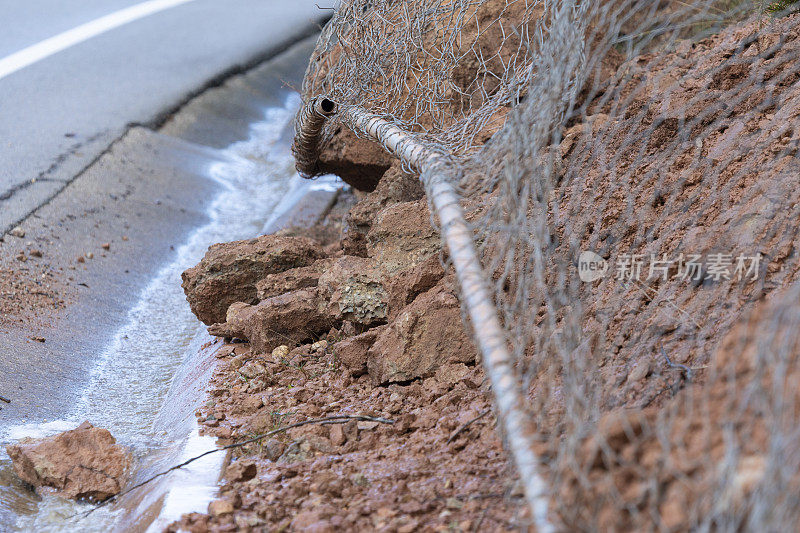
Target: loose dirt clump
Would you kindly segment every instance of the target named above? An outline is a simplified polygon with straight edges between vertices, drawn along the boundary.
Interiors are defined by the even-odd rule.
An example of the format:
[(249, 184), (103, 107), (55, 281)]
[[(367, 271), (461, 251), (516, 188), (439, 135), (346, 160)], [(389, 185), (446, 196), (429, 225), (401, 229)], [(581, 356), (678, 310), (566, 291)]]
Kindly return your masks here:
[(37, 488), (52, 488), (65, 498), (93, 501), (102, 501), (119, 493), (127, 478), (131, 464), (131, 456), (128, 450), (116, 444), (116, 440), (107, 430), (94, 427), (87, 421), (77, 428), (45, 439), (26, 439), (5, 448), (13, 463), (14, 470), (21, 480)]

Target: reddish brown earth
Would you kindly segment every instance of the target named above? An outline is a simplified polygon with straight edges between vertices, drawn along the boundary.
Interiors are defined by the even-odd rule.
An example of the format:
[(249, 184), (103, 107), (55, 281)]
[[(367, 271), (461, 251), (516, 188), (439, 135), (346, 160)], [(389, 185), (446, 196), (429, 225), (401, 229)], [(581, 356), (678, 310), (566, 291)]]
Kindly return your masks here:
[(102, 501), (119, 493), (127, 478), (131, 464), (131, 454), (123, 447), (118, 445), (109, 431), (94, 427), (86, 421), (77, 428), (54, 436), (41, 439), (24, 439), (5, 448), (13, 463), (14, 470), (20, 479), (36, 488), (52, 488), (64, 497), (92, 501)]
[[(747, 446), (734, 469), (738, 488), (724, 496), (738, 502), (766, 477), (763, 451), (769, 441), (762, 411), (731, 402), (731, 371), (743, 382), (757, 380), (759, 331), (766, 331), (796, 306), (798, 227), (797, 149), (800, 96), (796, 73), (800, 17), (780, 19), (758, 39), (747, 41), (762, 26), (755, 20), (665, 56), (645, 56), (617, 67), (631, 82), (631, 111), (611, 119), (603, 103), (587, 102), (590, 115), (568, 129), (557, 151), (565, 169), (556, 191), (561, 218), (550, 220), (561, 243), (568, 231), (583, 227), (579, 244), (602, 252), (667, 253), (682, 249), (700, 253), (723, 249), (735, 254), (768, 251), (767, 266), (757, 279), (731, 284), (656, 283), (651, 293), (634, 287), (621, 291), (612, 278), (581, 288), (583, 350), (598, 351), (599, 422), (596, 432), (577, 443), (574, 456), (560, 457), (543, 445), (539, 452), (557, 462), (560, 500), (553, 508), (567, 528), (642, 529), (656, 524), (676, 531), (698, 522), (689, 512), (713, 511), (714, 465), (724, 451), (722, 426), (732, 411)], [(526, 524), (516, 480), (498, 440), (484, 376), (463, 325), (452, 278), (440, 264), (441, 248), (421, 191), (393, 165), (374, 188), (350, 209), (338, 239), (317, 242), (324, 259), (252, 282), (255, 299), (235, 304), (211, 332), (226, 338), (206, 406), (197, 413), (205, 432), (228, 444), (302, 420), (344, 414), (380, 417), (393, 423), (354, 421), (307, 425), (237, 450), (210, 513), (185, 516), (172, 530), (210, 531), (259, 530), (507, 530)], [(556, 394), (559, 377), (544, 374), (532, 377), (531, 399), (544, 410), (542, 432), (562, 424), (564, 409)], [(773, 333), (795, 355), (794, 323), (784, 321)], [(615, 153), (618, 168), (611, 169), (594, 156), (598, 138)], [(735, 102), (708, 118), (709, 99)], [(687, 409), (695, 396), (709, 403), (702, 415)], [(557, 284), (558, 265), (547, 265), (546, 282)], [(535, 353), (547, 353), (550, 334), (537, 341)], [(706, 175), (719, 176), (716, 188), (701, 188)], [(665, 180), (647, 179), (662, 167), (671, 169)], [(790, 358), (786, 380), (796, 379), (796, 363)], [(470, 204), (479, 216), (487, 197)], [(666, 101), (653, 110), (636, 102)], [(629, 214), (628, 194), (633, 192), (635, 217)], [(569, 316), (569, 308), (558, 311), (558, 322)], [(669, 302), (677, 303), (683, 311), (678, 317)], [(667, 412), (672, 425), (660, 427)], [(697, 126), (680, 136), (684, 124)]]
[[(318, 241), (317, 249), (329, 255), (313, 264), (267, 275), (255, 283), (258, 303), (235, 303), (228, 309), (226, 322), (208, 328), (214, 334), (230, 339), (218, 348), (219, 364), (209, 389), (209, 400), (197, 416), (205, 433), (219, 437), (221, 443), (233, 443), (295, 422), (337, 415), (368, 415), (385, 421), (355, 420), (296, 428), (235, 451), (218, 500), (209, 505), (209, 515), (189, 514), (172, 530), (215, 531), (283, 529), (325, 531), (343, 527), (352, 530), (514, 530), (525, 507), (495, 429), (486, 381), (462, 322), (453, 278), (440, 266), (440, 243), (425, 202), (394, 200), (395, 187), (382, 187), (356, 204), (341, 202), (324, 224), (333, 225), (370, 205), (379, 205), (368, 228), (350, 223), (344, 232), (364, 231), (364, 257), (347, 255), (341, 239)], [(213, 249), (204, 261), (205, 268), (222, 277), (238, 269), (229, 259), (216, 260)], [(326, 231), (313, 227), (309, 235), (331, 235)], [(294, 257), (295, 250), (286, 248), (281, 252)]]

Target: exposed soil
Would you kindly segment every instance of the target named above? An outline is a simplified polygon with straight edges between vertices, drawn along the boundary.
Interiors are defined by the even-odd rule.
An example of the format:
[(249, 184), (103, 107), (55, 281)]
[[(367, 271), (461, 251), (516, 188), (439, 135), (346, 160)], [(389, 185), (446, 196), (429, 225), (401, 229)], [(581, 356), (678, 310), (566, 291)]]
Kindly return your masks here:
[[(221, 363), (210, 387), (210, 399), (197, 416), (205, 433), (219, 437), (222, 445), (299, 421), (341, 414), (363, 414), (392, 420), (392, 424), (368, 421), (305, 426), (236, 451), (225, 475), (219, 498), (227, 504), (211, 503), (209, 515), (195, 514), (187, 516), (170, 530), (218, 531), (282, 529), (324, 531), (337, 529), (402, 531), (433, 530), (514, 530), (521, 507), (513, 476), (498, 438), (481, 368), (459, 364), (442, 366), (433, 378), (375, 388), (367, 376), (353, 378), (342, 367), (330, 346), (313, 350), (308, 344), (281, 358), (254, 354), (244, 344), (220, 346)], [(330, 343), (336, 340), (336, 333), (327, 337)]]
[[(539, 453), (553, 458), (561, 490), (555, 510), (566, 528), (626, 530), (657, 526), (679, 531), (699, 522), (696, 512), (712, 512), (720, 497), (742, 500), (765, 476), (767, 438), (760, 410), (731, 402), (729, 373), (746, 382), (756, 380), (758, 325), (795, 347), (791, 321), (777, 322), (796, 301), (798, 226), (797, 150), (800, 91), (796, 74), (799, 17), (794, 14), (765, 29), (755, 20), (664, 56), (646, 56), (614, 66), (633, 89), (619, 91), (629, 109), (622, 114), (600, 96), (586, 103), (587, 115), (566, 129), (562, 145), (551, 147), (565, 165), (553, 198), (561, 202), (550, 221), (566, 263), (576, 244), (615, 260), (616, 253), (764, 253), (766, 264), (758, 276), (738, 283), (654, 283), (651, 289), (620, 285), (612, 278), (581, 288), (583, 350), (596, 352), (600, 415), (596, 433), (582, 437), (568, 458), (543, 445)], [(255, 283), (256, 300), (234, 304), (210, 332), (224, 338), (207, 405), (196, 414), (205, 431), (228, 444), (302, 420), (341, 414), (360, 414), (392, 420), (307, 425), (236, 451), (210, 513), (188, 515), (169, 529), (199, 531), (270, 530), (506, 530), (527, 524), (512, 470), (498, 438), (484, 377), (460, 318), (453, 279), (439, 263), (442, 252), (419, 190), (402, 185), (414, 179), (391, 166), (350, 211), (339, 238), (318, 243), (326, 258)], [(715, 465), (725, 451), (722, 425), (734, 422), (746, 445), (733, 473), (743, 479), (734, 493), (704, 497), (717, 483)], [(558, 396), (560, 376), (546, 373), (532, 377), (531, 404), (542, 409), (540, 432), (559, 431), (566, 408)], [(547, 282), (556, 287), (562, 272), (555, 263), (543, 273)], [(554, 338), (548, 330), (531, 353), (547, 353)], [(731, 101), (715, 116), (707, 116), (708, 99)], [(701, 417), (687, 408), (693, 397), (709, 402)], [(613, 165), (597, 156), (598, 139), (614, 153)], [(471, 205), (478, 215), (490, 198), (476, 198)], [(709, 174), (718, 178), (713, 187), (697, 188)], [(557, 311), (559, 323), (570, 315), (567, 307)], [(797, 377), (793, 358), (786, 379)], [(668, 412), (672, 426), (659, 427)], [(644, 102), (664, 102), (650, 110)], [(738, 419), (725, 418), (734, 408)]]
[[(210, 327), (209, 332), (228, 337), (251, 337), (251, 342), (221, 342), (217, 352), (220, 361), (209, 388), (209, 400), (197, 414), (203, 433), (218, 437), (220, 444), (236, 442), (295, 422), (335, 415), (365, 415), (385, 420), (306, 425), (234, 451), (218, 500), (209, 505), (209, 514), (191, 514), (172, 526), (170, 530), (217, 531), (285, 529), (327, 531), (335, 529), (404, 531), (429, 530), (513, 530), (524, 522), (525, 507), (497, 433), (486, 381), (462, 324), (453, 278), (446, 275), (439, 262), (438, 234), (421, 223), (429, 218), (425, 203), (391, 200), (392, 192), (376, 192), (353, 205), (353, 198), (344, 197), (319, 227), (284, 231), (283, 235), (311, 234), (330, 256), (309, 267), (300, 267), (268, 275), (258, 283), (258, 305), (232, 304), (226, 323)], [(345, 249), (357, 226), (342, 225), (347, 215), (376, 203), (388, 210), (382, 221), (371, 219), (373, 239), (364, 236), (364, 257), (348, 256)], [(210, 251), (205, 266), (222, 277), (237, 269), (215, 259)], [(249, 245), (239, 245), (245, 257)], [(401, 210), (392, 217), (391, 206)]]

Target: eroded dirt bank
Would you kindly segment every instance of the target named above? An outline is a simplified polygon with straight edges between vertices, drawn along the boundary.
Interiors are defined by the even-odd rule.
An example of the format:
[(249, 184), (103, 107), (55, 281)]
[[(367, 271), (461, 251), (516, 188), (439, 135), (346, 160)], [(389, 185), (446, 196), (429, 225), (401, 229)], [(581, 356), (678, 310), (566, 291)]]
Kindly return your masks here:
[[(337, 133), (325, 158), (356, 186), (372, 191), (341, 201), (321, 226), (213, 247), (202, 263), (184, 274), (184, 288), (194, 311), (220, 339), (218, 366), (205, 408), (196, 413), (206, 432), (229, 444), (297, 422), (334, 415), (366, 415), (376, 420), (333, 421), (300, 427), (237, 450), (209, 513), (188, 515), (169, 529), (199, 531), (268, 530), (509, 530), (527, 524), (514, 476), (496, 433), (486, 382), (461, 318), (457, 292), (419, 183), (367, 141), (350, 139), (345, 131)], [(763, 411), (729, 401), (730, 372), (744, 379), (757, 373), (756, 331), (775, 326), (771, 339), (788, 337), (794, 323), (773, 321), (796, 302), (798, 218), (797, 156), (800, 91), (796, 70), (800, 17), (793, 14), (763, 32), (761, 20), (747, 22), (660, 58), (645, 57), (613, 67), (645, 88), (626, 114), (589, 101), (589, 119), (565, 128), (563, 143), (553, 147), (571, 173), (553, 194), (561, 217), (550, 221), (561, 233), (590, 219), (606, 230), (603, 244), (639, 254), (671, 251), (677, 242), (699, 253), (724, 248), (742, 252), (755, 243), (770, 253), (763, 272), (739, 285), (672, 285), (658, 302), (642, 290), (621, 294), (610, 279), (585, 289), (584, 350), (616, 345), (602, 354), (596, 381), (603, 418), (596, 433), (576, 442), (574, 457), (562, 458), (542, 444), (540, 455), (574, 463), (576, 474), (560, 477), (560, 502), (555, 511), (569, 527), (627, 530), (649, 526), (683, 529), (697, 519), (686, 512), (716, 481), (713, 463), (725, 450), (722, 429), (727, 411), (737, 409), (736, 434), (753, 436), (735, 473), (745, 479), (733, 498), (743, 498), (765, 475)], [(552, 428), (559, 427), (564, 410), (546, 373), (532, 379), (530, 394)], [(673, 169), (667, 182), (633, 181), (621, 190), (635, 192), (635, 207), (614, 190), (616, 171), (636, 164), (644, 175), (661, 167)], [(722, 177), (718, 185), (733, 201), (715, 204), (698, 186), (705, 171)], [(681, 326), (659, 313), (667, 300), (676, 300), (692, 319)], [(592, 157), (593, 141), (603, 134), (617, 155), (611, 164)], [(675, 397), (709, 400), (702, 422)], [(726, 99), (733, 103), (715, 116), (706, 117), (707, 99)], [(679, 421), (672, 434), (654, 430), (665, 411)], [(468, 206), (474, 218), (493, 200), (484, 196)], [(624, 223), (631, 209), (654, 215)], [(677, 67), (684, 79), (653, 75)], [(624, 310), (603, 322), (601, 308)], [(639, 144), (622, 141), (635, 131), (643, 132)], [(550, 265), (544, 275), (555, 278), (560, 271)], [(634, 510), (658, 509), (658, 518)], [(656, 110), (641, 102), (663, 100)], [(709, 340), (702, 351), (696, 349), (698, 338)], [(660, 488), (650, 491), (647, 483), (655, 478)], [(792, 361), (785, 377), (796, 376)]]

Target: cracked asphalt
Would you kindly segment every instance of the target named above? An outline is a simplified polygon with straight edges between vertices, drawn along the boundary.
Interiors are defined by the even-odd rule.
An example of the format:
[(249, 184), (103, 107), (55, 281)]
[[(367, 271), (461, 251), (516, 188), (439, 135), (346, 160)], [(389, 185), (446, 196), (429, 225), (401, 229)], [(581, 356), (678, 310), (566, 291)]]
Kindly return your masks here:
[[(6, 233), (36, 209), (48, 202), (134, 125), (155, 127), (193, 96), (233, 74), (259, 63), (314, 30), (327, 12), (319, 9), (314, 0), (241, 0), (237, 1), (193, 0), (109, 30), (0, 78), (0, 236)], [(142, 0), (44, 0), (27, 3), (0, 1), (0, 19), (4, 28), (0, 35), (0, 59), (100, 17), (137, 4)]]

